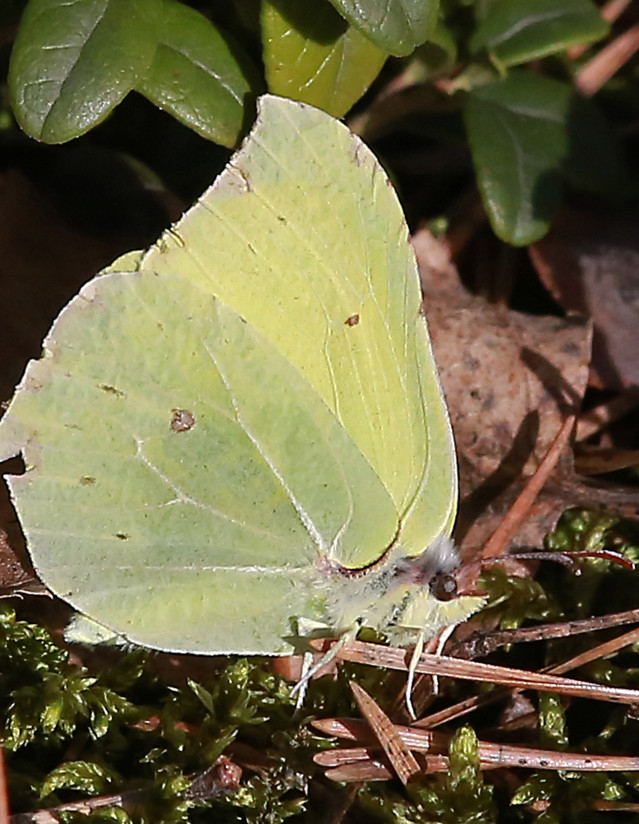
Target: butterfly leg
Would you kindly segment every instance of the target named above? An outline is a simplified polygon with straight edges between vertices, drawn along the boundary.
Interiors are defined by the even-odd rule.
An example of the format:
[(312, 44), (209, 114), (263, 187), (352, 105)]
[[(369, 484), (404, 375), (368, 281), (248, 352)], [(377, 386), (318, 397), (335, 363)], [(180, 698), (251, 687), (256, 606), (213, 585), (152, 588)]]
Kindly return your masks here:
[[(293, 689), (292, 695), (298, 695), (297, 707), (301, 706), (305, 694), (310, 680), (322, 669), (335, 660), (340, 650), (349, 643), (355, 640), (360, 628), (357, 626), (345, 632), (336, 640), (328, 651), (324, 653), (318, 662), (314, 666), (310, 666), (313, 659), (313, 653), (305, 653), (302, 674), (298, 682)], [(301, 700), (299, 697), (301, 693)]]

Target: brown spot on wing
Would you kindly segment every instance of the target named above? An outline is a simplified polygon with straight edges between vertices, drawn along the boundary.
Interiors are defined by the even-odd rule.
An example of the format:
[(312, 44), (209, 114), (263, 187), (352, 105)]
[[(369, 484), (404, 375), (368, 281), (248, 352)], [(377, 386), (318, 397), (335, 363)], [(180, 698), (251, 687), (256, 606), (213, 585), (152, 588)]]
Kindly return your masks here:
[(183, 409), (172, 409), (173, 414), (170, 426), (171, 430), (175, 432), (184, 432), (189, 430), (194, 426), (195, 420), (194, 416), (190, 411)]

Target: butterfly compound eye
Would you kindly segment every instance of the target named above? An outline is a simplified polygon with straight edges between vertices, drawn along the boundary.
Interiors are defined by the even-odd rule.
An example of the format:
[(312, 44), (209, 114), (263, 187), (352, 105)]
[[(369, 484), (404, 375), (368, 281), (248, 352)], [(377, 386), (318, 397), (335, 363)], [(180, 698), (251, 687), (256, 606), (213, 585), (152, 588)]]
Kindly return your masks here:
[(451, 600), (457, 596), (457, 585), (455, 577), (451, 574), (446, 572), (440, 572), (434, 576), (430, 583), (430, 589), (432, 594), (440, 601), (447, 601)]

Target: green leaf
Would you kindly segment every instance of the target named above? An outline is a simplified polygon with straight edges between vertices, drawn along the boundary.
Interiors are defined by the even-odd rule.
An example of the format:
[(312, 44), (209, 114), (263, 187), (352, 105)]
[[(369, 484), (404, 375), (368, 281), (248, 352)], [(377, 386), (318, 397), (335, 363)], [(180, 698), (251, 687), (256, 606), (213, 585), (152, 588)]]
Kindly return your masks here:
[(387, 57), (387, 53), (376, 46), (359, 32), (344, 21), (327, 0), (316, 0), (312, 14), (297, 0), (264, 0), (262, 8), (263, 56), (269, 90), (274, 93), (314, 105), (337, 117), (342, 117), (364, 93), (379, 73)]
[(261, 85), (257, 70), (238, 46), (197, 11), (175, 0), (164, 0), (164, 11), (161, 24), (159, 45), (150, 68), (137, 82), (135, 88), (155, 104), (204, 137), (228, 147), (236, 145), (244, 130), (248, 114), (252, 116), (254, 99)]
[(138, 78), (151, 64), (157, 44), (157, 23), (161, 4), (156, 0), (77, 0), (70, 2), (55, 0), (30, 0), (23, 16), (11, 57), (9, 73), (9, 85), (13, 109), (19, 125), (30, 136), (48, 143), (60, 143), (81, 135), (103, 120), (133, 87)]
[(539, 707), (539, 725), (541, 746), (557, 749), (567, 749), (569, 742), (566, 722), (565, 711), (560, 696), (553, 693), (540, 693), (538, 697)]
[(451, 31), (439, 21), (429, 41), (418, 47), (403, 74), (403, 78), (407, 84), (414, 83), (425, 83), (435, 75), (452, 67), (457, 60), (457, 43)]
[(204, 687), (191, 679), (188, 679), (189, 686), (204, 706), (209, 713), (215, 713), (215, 708), (213, 698), (210, 692)]
[(526, 245), (543, 236), (548, 230), (551, 219), (559, 204), (561, 195), (560, 166), (569, 154), (568, 120), (571, 103), (571, 89), (564, 84), (528, 73), (515, 73), (505, 80), (474, 89), (467, 97), (464, 116), (481, 195), (494, 231), (500, 238), (514, 245)]
[(596, 7), (588, 0), (502, 0), (492, 4), (486, 18), (476, 31), (470, 42), (471, 51), (488, 50), (500, 64), (507, 66), (525, 62), (564, 50), (573, 45), (591, 42), (606, 36), (609, 27)]
[(332, 4), (350, 24), (361, 31), (370, 41), (391, 54), (400, 56), (411, 54), (414, 49), (428, 39), (436, 24), (439, 5), (439, 0), (331, 0)]
[(41, 788), (40, 796), (43, 798), (59, 789), (68, 789), (77, 790), (90, 795), (102, 795), (118, 780), (118, 776), (112, 771), (93, 762), (81, 761), (71, 761), (63, 763), (48, 774)]
[(534, 774), (521, 785), (517, 788), (510, 801), (511, 805), (525, 805), (530, 804), (536, 801), (549, 800), (553, 797), (557, 783), (561, 780), (557, 775), (547, 772)]

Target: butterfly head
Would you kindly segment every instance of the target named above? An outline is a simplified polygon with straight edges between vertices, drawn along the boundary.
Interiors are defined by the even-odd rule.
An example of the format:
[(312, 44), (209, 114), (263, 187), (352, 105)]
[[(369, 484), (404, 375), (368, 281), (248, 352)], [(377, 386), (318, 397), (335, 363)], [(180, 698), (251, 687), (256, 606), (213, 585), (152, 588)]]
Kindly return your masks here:
[(385, 634), (393, 645), (401, 646), (412, 643), (421, 633), (430, 638), (445, 626), (457, 624), (476, 611), (483, 602), (481, 598), (456, 598), (452, 574), (460, 562), (451, 538), (442, 534), (419, 556), (409, 556), (401, 552), (401, 547), (394, 548), (383, 562), (365, 571), (354, 574), (332, 568), (326, 574), (327, 604), (328, 622), (332, 628), (347, 631), (357, 626), (367, 626)]

